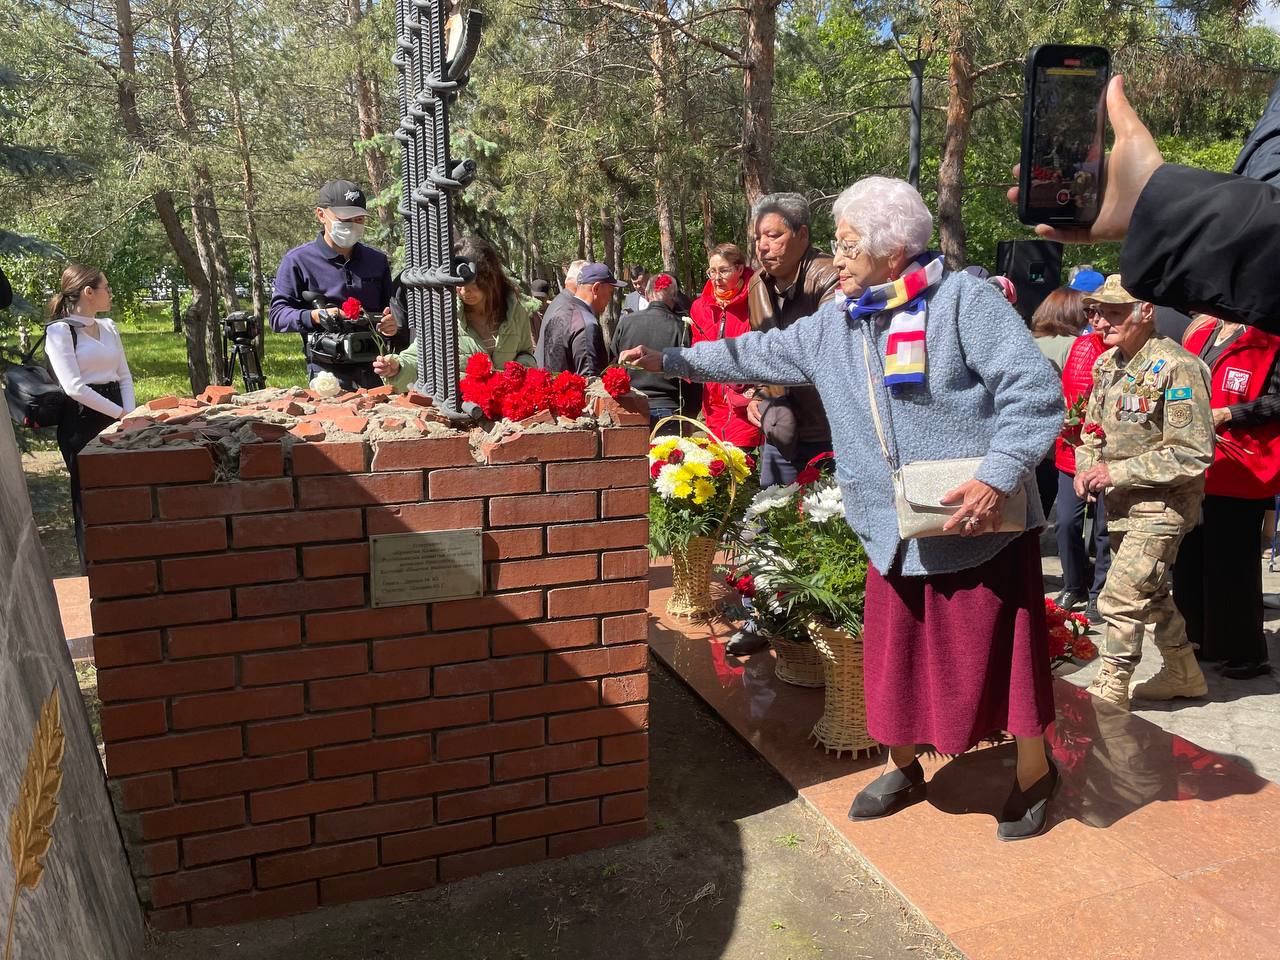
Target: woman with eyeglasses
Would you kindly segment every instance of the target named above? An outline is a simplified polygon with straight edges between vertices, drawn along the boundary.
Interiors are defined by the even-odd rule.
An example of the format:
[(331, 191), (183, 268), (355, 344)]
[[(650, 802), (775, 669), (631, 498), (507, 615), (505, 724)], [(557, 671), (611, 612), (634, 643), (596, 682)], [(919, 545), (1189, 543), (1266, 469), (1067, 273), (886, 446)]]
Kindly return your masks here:
[[(746, 264), (745, 256), (735, 244), (723, 243), (714, 248), (710, 254), (706, 286), (691, 307), (692, 331), (691, 343), (695, 344), (735, 338), (751, 330), (747, 294), (753, 272)], [(755, 449), (763, 440), (760, 428), (748, 418), (747, 409), (754, 395), (752, 388), (744, 384), (706, 383), (703, 387), (703, 419), (708, 429), (717, 437), (745, 449)]]
[[(621, 361), (702, 381), (814, 385), (829, 418), (846, 519), (868, 554), (863, 641), (867, 726), (871, 736), (890, 749), (885, 772), (855, 795), (848, 816), (856, 821), (885, 817), (925, 798), (929, 786), (917, 755), (923, 743), (946, 755), (964, 753), (995, 732), (1008, 731), (1016, 740), (1016, 767), (996, 832), (1001, 840), (1023, 840), (1045, 831), (1058, 775), (1046, 752), (1044, 731), (1055, 716), (1038, 533), (1045, 521), (1031, 478), (1062, 423), (1059, 382), (1018, 314), (994, 288), (971, 275), (948, 270), (941, 254), (927, 250), (934, 221), (918, 191), (903, 180), (871, 176), (844, 190), (834, 205), (839, 296), (783, 329), (751, 332), (731, 341), (703, 342), (689, 349), (629, 350)], [(926, 482), (905, 490), (902, 468)]]

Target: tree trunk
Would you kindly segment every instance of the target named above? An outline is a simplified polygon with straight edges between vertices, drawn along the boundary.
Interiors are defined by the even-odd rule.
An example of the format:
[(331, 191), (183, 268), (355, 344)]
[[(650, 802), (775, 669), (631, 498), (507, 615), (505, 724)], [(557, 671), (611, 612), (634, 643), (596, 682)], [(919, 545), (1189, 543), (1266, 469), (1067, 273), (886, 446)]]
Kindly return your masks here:
[[(131, 141), (143, 152), (152, 146), (138, 112), (135, 82), (137, 77), (136, 45), (130, 0), (115, 0), (116, 21), (118, 36), (119, 71), (116, 76), (117, 101), (122, 124)], [(196, 251), (183, 229), (171, 192), (159, 189), (151, 198), (175, 257), (182, 268), (193, 293), (193, 307), (205, 294), (209, 282)], [(204, 348), (204, 310), (189, 309), (184, 320), (187, 344), (188, 374), (193, 393), (199, 393), (209, 385), (209, 368)]]
[(776, 17), (779, 0), (749, 0), (748, 4), (743, 92), (744, 96), (742, 124), (742, 164), (744, 192), (749, 210), (764, 195), (771, 191), (773, 94), (775, 59)]
[(186, 56), (182, 41), (180, 17), (177, 6), (170, 8), (168, 19), (169, 49), (175, 107), (184, 141), (193, 154), (189, 175), (193, 219), (197, 240), (197, 250), (209, 284), (208, 320), (205, 332), (206, 353), (213, 381), (221, 383), (226, 373), (220, 338), (219, 298), (227, 313), (239, 308), (234, 279), (216, 205), (209, 167), (199, 153), (200, 134), (187, 71)]
[[(653, 103), (654, 157), (654, 193), (663, 271), (675, 275), (678, 267), (678, 255), (674, 214), (671, 192), (673, 175), (670, 170), (670, 142), (669, 131), (671, 94), (669, 85), (672, 72), (673, 55), (671, 29), (667, 24), (660, 24), (655, 28), (651, 52), (654, 87)], [(656, 0), (654, 11), (669, 17), (668, 0)]]
[(241, 162), (242, 181), (244, 190), (246, 232), (250, 256), (250, 286), (254, 315), (265, 318), (267, 308), (260, 239), (257, 228), (256, 205), (257, 198), (254, 173), (247, 129), (244, 119), (239, 82), (237, 43), (234, 20), (229, 9), (227, 15), (227, 34), (229, 57), (229, 84), (233, 116)]
[(710, 190), (704, 185), (701, 191), (701, 213), (703, 221), (703, 246), (708, 258), (717, 244), (716, 240), (713, 205)]
[(584, 219), (584, 215), (582, 209), (578, 208), (575, 213), (577, 232), (577, 259), (587, 259), (587, 248), (586, 243), (587, 237)]
[(966, 233), (963, 220), (964, 166), (972, 120), (973, 100), (973, 59), (972, 32), (962, 12), (954, 9), (943, 18), (950, 48), (949, 71), (950, 89), (942, 153), (938, 177), (938, 220), (941, 245), (948, 266), (955, 271), (966, 266)]
[[(378, 196), (386, 189), (389, 177), (386, 158), (380, 149), (370, 143), (380, 131), (382, 124), (376, 73), (366, 69), (364, 44), (358, 41), (359, 24), (364, 15), (360, 0), (347, 0), (348, 19), (353, 39), (357, 39), (354, 80), (358, 127), (361, 140), (366, 142), (361, 150), (364, 158), (371, 196)], [(395, 225), (395, 204), (380, 204), (377, 210), (382, 230), (390, 237)]]

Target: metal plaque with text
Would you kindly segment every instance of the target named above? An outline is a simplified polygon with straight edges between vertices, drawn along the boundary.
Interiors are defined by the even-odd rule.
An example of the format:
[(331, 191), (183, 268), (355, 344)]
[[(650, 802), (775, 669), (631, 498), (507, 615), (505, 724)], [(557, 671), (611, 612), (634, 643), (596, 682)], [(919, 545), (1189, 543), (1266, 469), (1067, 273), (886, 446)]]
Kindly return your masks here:
[(478, 597), (483, 594), (482, 537), (480, 528), (370, 536), (370, 564), (371, 606), (378, 607)]

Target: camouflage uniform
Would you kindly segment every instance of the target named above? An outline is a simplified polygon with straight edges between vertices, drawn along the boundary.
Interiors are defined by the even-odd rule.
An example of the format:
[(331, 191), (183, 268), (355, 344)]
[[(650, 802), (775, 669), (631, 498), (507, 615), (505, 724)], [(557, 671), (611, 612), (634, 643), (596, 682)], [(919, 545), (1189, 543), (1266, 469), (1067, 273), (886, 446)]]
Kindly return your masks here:
[(1127, 679), (1140, 660), (1145, 628), (1149, 625), (1166, 664), (1188, 644), (1185, 624), (1174, 604), (1169, 587), (1169, 571), (1184, 535), (1197, 523), (1203, 494), (1205, 473), (1213, 458), (1214, 427), (1209, 402), (1210, 374), (1205, 364), (1169, 339), (1156, 334), (1126, 363), (1115, 347), (1102, 354), (1094, 367), (1094, 387), (1087, 408), (1086, 425), (1099, 424), (1105, 435), (1086, 432), (1077, 451), (1077, 476), (1101, 461), (1107, 463), (1114, 486), (1104, 491), (1113, 560), (1097, 607), (1107, 626), (1102, 651), (1105, 668)]

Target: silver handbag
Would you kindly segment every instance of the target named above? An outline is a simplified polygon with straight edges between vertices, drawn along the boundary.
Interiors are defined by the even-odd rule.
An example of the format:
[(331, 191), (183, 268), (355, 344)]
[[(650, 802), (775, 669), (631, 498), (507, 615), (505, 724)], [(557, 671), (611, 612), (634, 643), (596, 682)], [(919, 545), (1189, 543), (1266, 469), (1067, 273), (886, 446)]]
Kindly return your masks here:
[[(884, 457), (891, 471), (899, 532), (901, 539), (910, 539), (961, 534), (963, 527), (957, 526), (950, 530), (942, 529), (958, 508), (957, 504), (943, 505), (940, 500), (950, 490), (974, 478), (984, 458), (965, 458), (916, 462), (900, 466), (889, 450), (878, 409), (870, 363), (870, 351), (864, 330), (863, 341), (864, 361), (867, 377), (868, 398), (874, 424)], [(1025, 484), (1005, 498), (999, 525), (994, 532), (1018, 532), (1026, 529), (1027, 494)]]

